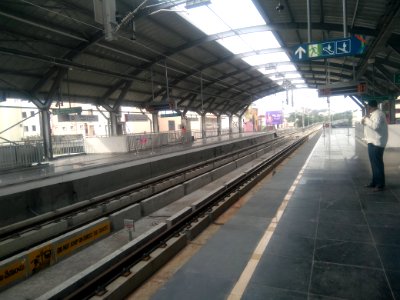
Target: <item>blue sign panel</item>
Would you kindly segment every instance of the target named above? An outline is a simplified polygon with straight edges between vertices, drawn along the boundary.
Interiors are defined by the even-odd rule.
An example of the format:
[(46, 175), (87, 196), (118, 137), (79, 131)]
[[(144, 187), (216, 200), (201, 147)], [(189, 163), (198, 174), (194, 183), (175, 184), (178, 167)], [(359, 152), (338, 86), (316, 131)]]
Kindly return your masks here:
[(366, 42), (363, 36), (357, 35), (352, 36), (352, 37), (313, 43), (302, 44), (293, 48), (292, 55), (293, 59), (298, 61), (302, 61), (316, 59), (320, 59), (336, 57), (343, 56), (352, 56), (364, 53), (366, 45)]

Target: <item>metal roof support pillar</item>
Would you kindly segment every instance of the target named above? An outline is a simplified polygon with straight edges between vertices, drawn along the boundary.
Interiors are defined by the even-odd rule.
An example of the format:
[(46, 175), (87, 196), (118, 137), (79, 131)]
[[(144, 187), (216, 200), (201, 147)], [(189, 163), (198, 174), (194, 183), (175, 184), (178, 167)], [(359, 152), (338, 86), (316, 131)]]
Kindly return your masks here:
[(154, 133), (159, 133), (159, 126), (158, 111), (154, 111), (153, 113), (152, 111), (152, 118), (153, 122), (152, 123), (153, 127), (152, 129)]
[(311, 38), (312, 40), (311, 33), (311, 5), (310, 0), (307, 0), (307, 15), (308, 31), (308, 43), (311, 43)]
[(201, 127), (202, 137), (204, 140), (207, 136), (206, 135), (206, 113), (202, 113), (201, 116)]
[(218, 114), (217, 117), (217, 135), (220, 136), (221, 136), (222, 122), (221, 114)]
[(346, 0), (342, 0), (343, 2), (343, 28), (344, 38), (346, 38), (348, 34), (347, 31), (347, 19), (346, 4)]
[(393, 99), (393, 101), (389, 101), (389, 108), (390, 120), (390, 124), (396, 124), (396, 99)]
[(229, 134), (231, 135), (233, 132), (233, 115), (229, 115)]
[(238, 116), (238, 121), (239, 133), (243, 133), (243, 114), (242, 114)]
[(41, 108), (40, 111), (41, 132), (43, 138), (43, 142), (44, 154), (46, 160), (50, 160), (53, 159), (53, 153), (51, 135), (50, 117), (50, 113), (48, 108)]
[(187, 129), (185, 130), (190, 130), (190, 121), (188, 121), (186, 115), (183, 113), (181, 113), (181, 127), (183, 127)]
[(116, 112), (110, 111), (110, 121), (111, 129), (110, 136), (117, 136), (118, 134), (118, 128), (117, 130), (118, 125), (118, 121), (117, 117), (118, 117)]

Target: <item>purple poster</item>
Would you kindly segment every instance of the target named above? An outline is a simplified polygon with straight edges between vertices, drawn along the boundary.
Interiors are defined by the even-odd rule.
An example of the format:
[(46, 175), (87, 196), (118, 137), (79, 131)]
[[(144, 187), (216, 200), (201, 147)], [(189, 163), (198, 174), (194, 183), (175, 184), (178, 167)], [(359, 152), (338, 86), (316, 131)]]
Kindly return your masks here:
[(270, 112), (266, 112), (266, 126), (272, 125), (276, 125), (284, 123), (283, 122), (283, 115), (282, 111), (268, 111)]

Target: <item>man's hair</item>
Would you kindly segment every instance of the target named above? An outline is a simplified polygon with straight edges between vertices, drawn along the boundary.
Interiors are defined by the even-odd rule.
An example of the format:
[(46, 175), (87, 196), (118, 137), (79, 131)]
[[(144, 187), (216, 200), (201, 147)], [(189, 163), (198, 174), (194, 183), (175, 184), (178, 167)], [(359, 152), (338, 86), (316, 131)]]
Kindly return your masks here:
[(376, 108), (377, 106), (377, 101), (375, 100), (369, 100), (368, 102), (368, 106)]

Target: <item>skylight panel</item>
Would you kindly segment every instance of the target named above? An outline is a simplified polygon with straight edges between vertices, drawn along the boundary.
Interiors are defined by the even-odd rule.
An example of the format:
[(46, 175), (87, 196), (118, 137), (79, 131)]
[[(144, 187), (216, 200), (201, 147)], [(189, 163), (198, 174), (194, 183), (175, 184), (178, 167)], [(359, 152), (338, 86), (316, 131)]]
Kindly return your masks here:
[(266, 75), (276, 73), (276, 69), (260, 68), (259, 67), (258, 71), (261, 72), (261, 73)]
[(190, 9), (185, 12), (178, 12), (178, 14), (208, 35), (214, 34), (231, 30), (228, 25), (227, 25), (214, 13), (210, 10), (208, 6), (200, 6), (195, 8)]
[(247, 34), (238, 35), (221, 39), (217, 41), (233, 53), (237, 54), (266, 49), (275, 48), (281, 48), (280, 44), (275, 38), (273, 34), (269, 31), (262, 32), (258, 32)]
[(277, 65), (276, 70), (276, 71), (280, 72), (284, 72), (297, 71), (296, 67), (292, 64), (287, 64), (285, 65)]
[(255, 50), (269, 49), (276, 48), (281, 48), (281, 46), (271, 31), (264, 31), (260, 32), (255, 32), (247, 34), (241, 35), (244, 41), (248, 44)]
[[(226, 0), (213, 0), (208, 7), (220, 17), (230, 28), (235, 29), (254, 26), (261, 25), (265, 25), (265, 22), (259, 13), (251, 0), (242, 0), (238, 1)], [(209, 20), (205, 20), (205, 22), (209, 22)]]
[(251, 46), (253, 50), (271, 49), (274, 48), (281, 48), (281, 46), (274, 36), (271, 31), (264, 31), (262, 32), (257, 32), (246, 34), (241, 36), (245, 43)]
[[(208, 35), (216, 34), (233, 30), (236, 34), (216, 41), (235, 55), (244, 54), (242, 60), (252, 66), (257, 66), (260, 73), (266, 75), (277, 83), (281, 85), (289, 79), (290, 81), (297, 80), (298, 85), (306, 83), (302, 78), (286, 53), (282, 50), (279, 42), (272, 31), (255, 32), (244, 34), (240, 34), (240, 29), (252, 27), (261, 25), (265, 25), (265, 21), (255, 7), (252, 0), (211, 0), (208, 4), (186, 9), (184, 3), (176, 8), (186, 12), (176, 12), (181, 16)], [(273, 53), (267, 52), (278, 51)]]
[(253, 66), (269, 63), (285, 62), (290, 61), (290, 60), (286, 53), (284, 52), (277, 52), (273, 53), (265, 54), (251, 56), (243, 58), (244, 61)]
[(285, 78), (292, 79), (297, 78), (301, 78), (301, 75), (299, 73), (295, 72), (291, 73), (287, 73), (285, 74)]
[(249, 52), (253, 51), (253, 50), (248, 44), (244, 43), (242, 38), (239, 36), (234, 36), (230, 37), (218, 40), (218, 42), (229, 50), (234, 54), (237, 54)]
[(291, 79), (291, 83), (296, 84), (305, 84), (305, 80), (303, 79), (293, 79), (292, 81)]
[[(238, 1), (226, 0), (212, 0), (210, 4), (188, 9), (184, 12), (178, 12), (178, 14), (207, 34), (210, 35), (235, 29), (260, 25), (265, 25), (265, 22), (255, 7), (251, 0), (242, 0)], [(185, 4), (181, 4), (183, 5), (177, 6), (177, 10), (185, 10)]]

